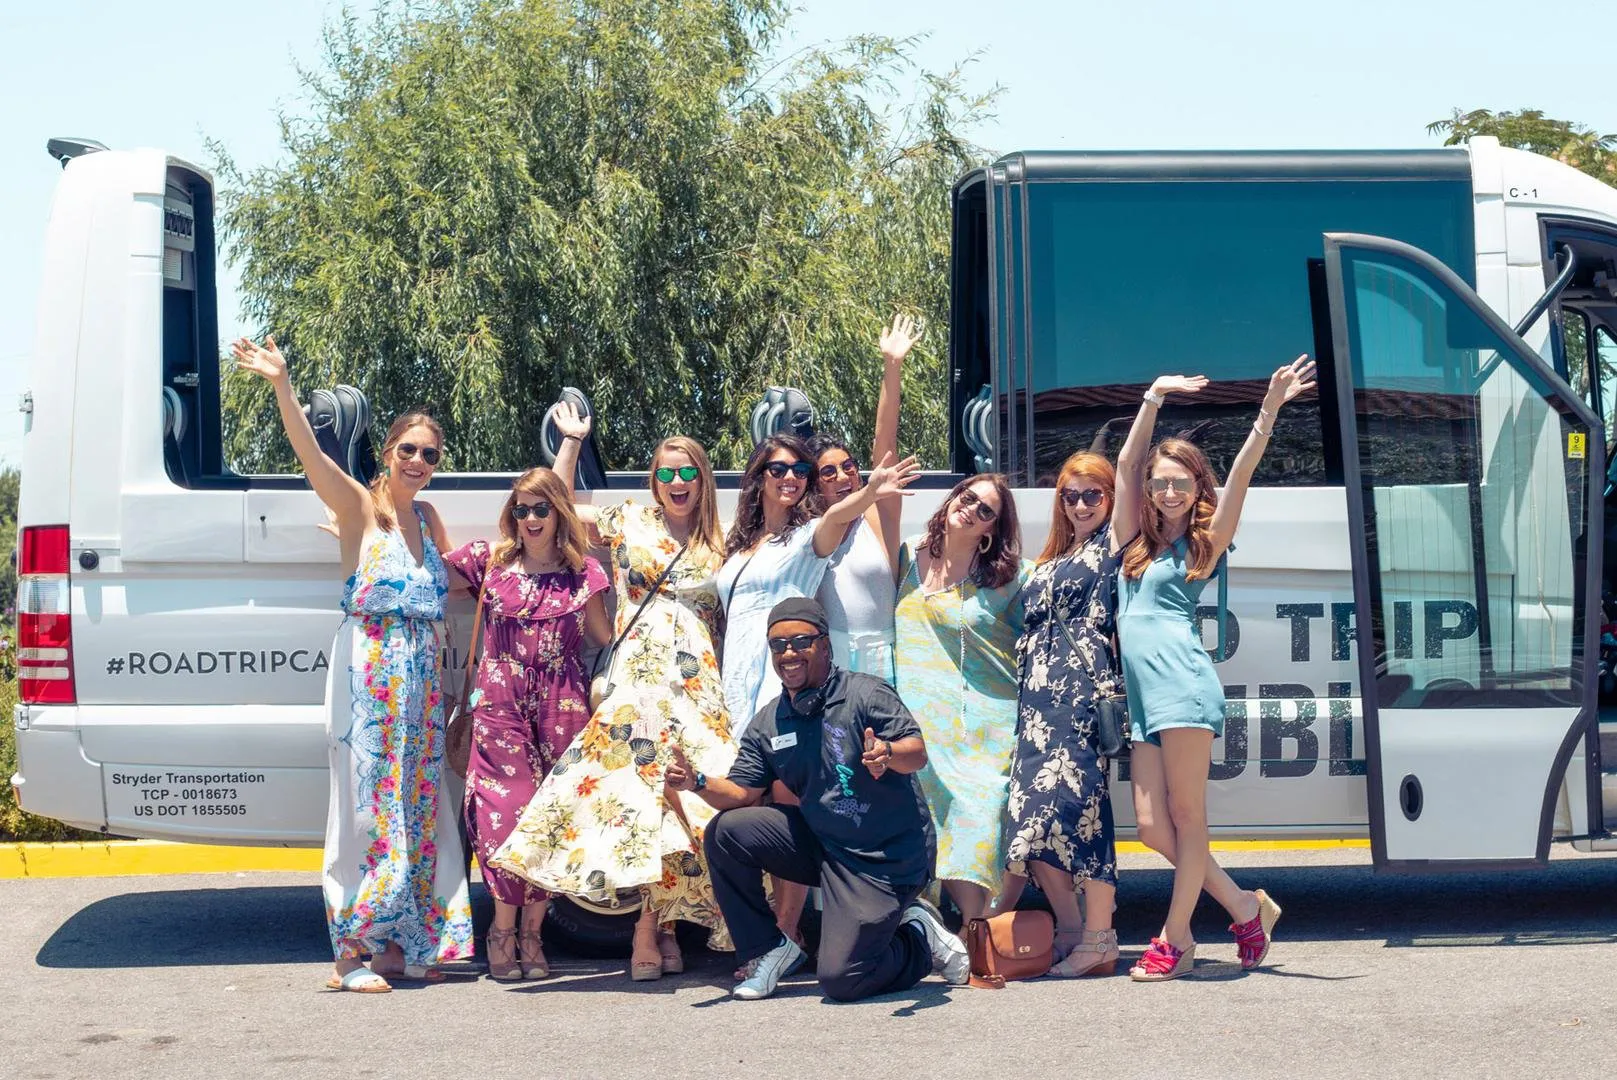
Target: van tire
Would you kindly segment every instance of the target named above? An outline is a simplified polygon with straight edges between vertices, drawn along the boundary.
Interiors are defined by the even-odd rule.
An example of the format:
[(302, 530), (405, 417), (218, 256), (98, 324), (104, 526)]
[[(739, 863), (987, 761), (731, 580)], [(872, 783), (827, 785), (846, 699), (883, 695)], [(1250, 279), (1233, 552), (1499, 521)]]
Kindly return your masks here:
[(585, 906), (566, 896), (552, 895), (543, 926), (543, 933), (547, 945), (553, 944), (568, 954), (584, 957), (627, 957), (631, 951), (633, 931), (640, 909), (638, 905), (625, 904), (611, 914), (594, 905)]
[[(639, 907), (626, 904), (615, 914), (609, 914), (594, 906), (584, 906), (565, 896), (553, 894), (544, 923), (544, 935), (547, 945), (554, 944), (560, 951), (581, 957), (604, 958), (625, 958), (632, 952), (633, 929), (639, 914)], [(682, 922), (677, 924), (677, 932), (682, 948), (687, 951), (705, 948), (708, 935), (706, 928)], [(811, 955), (817, 947), (819, 932), (819, 912), (810, 905), (803, 913), (799, 926)]]

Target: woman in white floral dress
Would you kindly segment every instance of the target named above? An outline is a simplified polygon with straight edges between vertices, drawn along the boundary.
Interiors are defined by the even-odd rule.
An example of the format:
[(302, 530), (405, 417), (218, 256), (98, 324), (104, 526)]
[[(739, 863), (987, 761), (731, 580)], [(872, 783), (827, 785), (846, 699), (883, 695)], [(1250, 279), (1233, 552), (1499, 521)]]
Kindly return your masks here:
[[(1024, 877), (1030, 873), (1050, 902), (1057, 919), (1057, 961), (1049, 974), (1063, 976), (1112, 973), (1119, 956), (1112, 920), (1117, 879), (1113, 821), (1108, 789), (1108, 761), (1099, 754), (1095, 719), (1097, 696), (1118, 693), (1122, 683), (1113, 642), (1115, 627), (1113, 596), (1119, 557), (1111, 552), (1108, 522), (1116, 480), (1112, 465), (1099, 455), (1079, 452), (1068, 459), (1060, 473), (1050, 538), (1022, 592), (1023, 630), (1016, 644), (1019, 676), (1017, 741), (1012, 761), (1008, 806), (1007, 873)], [(1081, 915), (1078, 892), (1085, 898)]]
[[(642, 888), (646, 897), (635, 933), (630, 977), (642, 981), (684, 970), (672, 923), (684, 919), (710, 928), (712, 948), (731, 949), (702, 855), (701, 833), (715, 813), (704, 801), (665, 788), (663, 777), (674, 744), (705, 774), (724, 775), (735, 757), (735, 745), (723, 696), (715, 647), (719, 600), (714, 580), (723, 552), (711, 466), (701, 445), (678, 435), (658, 445), (649, 481), (655, 505), (627, 501), (606, 506), (576, 506), (595, 543), (609, 548), (617, 596), (616, 633), (634, 624), (619, 646), (610, 670), (611, 688), (529, 803), (512, 835), (495, 855), (492, 863), (551, 891), (614, 904), (621, 890)], [(554, 470), (570, 485), (579, 445), (591, 423), (564, 405), (556, 422), (565, 439)]]

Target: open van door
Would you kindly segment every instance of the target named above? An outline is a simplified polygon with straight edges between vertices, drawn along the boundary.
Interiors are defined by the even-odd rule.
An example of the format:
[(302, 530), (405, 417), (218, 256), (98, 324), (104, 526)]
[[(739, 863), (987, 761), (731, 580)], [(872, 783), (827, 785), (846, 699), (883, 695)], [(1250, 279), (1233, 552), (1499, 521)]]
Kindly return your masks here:
[[(1596, 712), (1604, 442), (1599, 421), (1574, 391), (1453, 272), (1429, 254), (1394, 240), (1354, 234), (1326, 234), (1325, 261), (1357, 611), (1356, 636), (1366, 737), (1372, 853), (1377, 868), (1427, 869), (1541, 863), (1547, 859), (1551, 824), (1567, 764)], [(1586, 798), (1585, 776), (1568, 785), (1573, 799)]]

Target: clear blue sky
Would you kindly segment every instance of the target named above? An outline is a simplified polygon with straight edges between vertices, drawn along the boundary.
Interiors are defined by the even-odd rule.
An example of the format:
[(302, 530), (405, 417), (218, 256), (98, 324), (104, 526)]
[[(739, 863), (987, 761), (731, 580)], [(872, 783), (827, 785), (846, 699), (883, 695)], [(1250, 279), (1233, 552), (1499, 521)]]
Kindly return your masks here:
[[(859, 33), (929, 34), (918, 53), (922, 64), (939, 70), (972, 55), (971, 85), (1004, 87), (994, 118), (972, 134), (993, 151), (1042, 148), (1395, 147), (1433, 145), (1423, 127), (1456, 107), (1535, 108), (1607, 131), (1617, 130), (1617, 102), (1608, 85), (1617, 65), (1617, 3), (1575, 4), (1546, 17), (1521, 0), (1369, 0), (1333, 5), (1257, 0), (1217, 3), (1159, 0), (1098, 4), (1069, 0), (1013, 0), (999, 4), (953, 0), (811, 0), (793, 20), (796, 42), (828, 41)], [(32, 343), (42, 234), (58, 169), (42, 149), (51, 135), (83, 135), (117, 147), (158, 146), (205, 166), (204, 136), (220, 139), (244, 167), (273, 162), (279, 154), (276, 109), (301, 106), (294, 62), (317, 63), (322, 22), (340, 11), (338, 0), (175, 0), (144, 6), (121, 0), (5, 0), (0, 5), (0, 102), (0, 199), (5, 257), (0, 263), (0, 461), (19, 459), (21, 420), (12, 410)], [(228, 337), (243, 332), (233, 271), (224, 268), (219, 329)], [(350, 5), (368, 13), (370, 0)]]

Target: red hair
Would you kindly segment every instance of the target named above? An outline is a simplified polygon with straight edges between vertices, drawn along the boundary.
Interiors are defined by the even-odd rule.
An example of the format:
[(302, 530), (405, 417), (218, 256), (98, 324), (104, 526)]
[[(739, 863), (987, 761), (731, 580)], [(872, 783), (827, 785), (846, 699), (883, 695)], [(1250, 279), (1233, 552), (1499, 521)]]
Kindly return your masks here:
[(1104, 491), (1108, 504), (1115, 499), (1115, 469), (1106, 458), (1096, 453), (1081, 451), (1070, 456), (1064, 463), (1055, 485), (1057, 493), (1052, 512), (1052, 521), (1045, 547), (1035, 561), (1040, 565), (1063, 555), (1071, 548), (1076, 533), (1064, 510), (1060, 492), (1071, 482), (1080, 477), (1088, 477), (1096, 481)]

